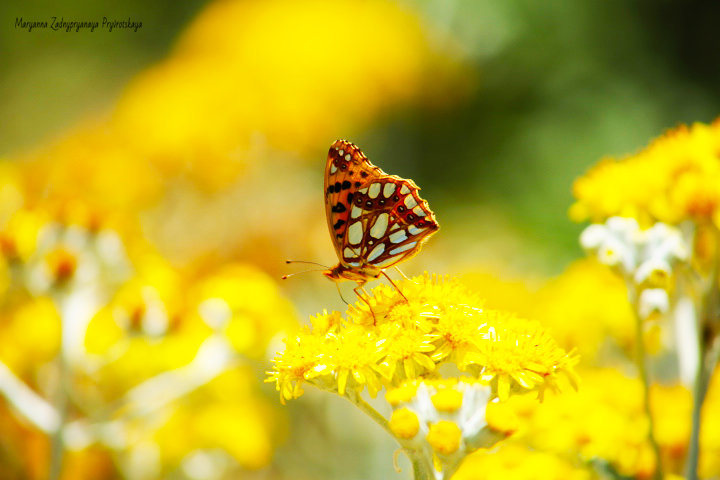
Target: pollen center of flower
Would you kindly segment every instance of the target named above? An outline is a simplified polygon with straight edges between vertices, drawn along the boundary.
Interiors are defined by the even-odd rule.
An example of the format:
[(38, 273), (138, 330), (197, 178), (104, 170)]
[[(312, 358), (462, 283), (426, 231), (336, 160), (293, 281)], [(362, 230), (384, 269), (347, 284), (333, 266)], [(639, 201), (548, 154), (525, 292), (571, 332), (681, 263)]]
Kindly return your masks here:
[(389, 424), (391, 430), (395, 436), (401, 439), (409, 439), (414, 437), (419, 431), (419, 420), (416, 414), (407, 408), (401, 408), (393, 411)]
[(454, 422), (446, 421), (440, 421), (431, 425), (426, 439), (436, 453), (444, 455), (449, 455), (454, 453), (459, 449), (462, 434), (461, 430)]
[(463, 397), (462, 393), (453, 389), (445, 389), (434, 394), (431, 398), (433, 404), (438, 411), (451, 412), (458, 410), (461, 406)]

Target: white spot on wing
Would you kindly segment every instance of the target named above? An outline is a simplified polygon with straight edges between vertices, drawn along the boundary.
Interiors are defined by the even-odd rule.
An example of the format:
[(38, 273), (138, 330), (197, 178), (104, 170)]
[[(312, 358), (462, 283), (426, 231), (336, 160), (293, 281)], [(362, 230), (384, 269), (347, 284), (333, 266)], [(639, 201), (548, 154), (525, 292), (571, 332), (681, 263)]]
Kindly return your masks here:
[(351, 210), (351, 218), (358, 218), (361, 214), (363, 210), (359, 207), (355, 205), (354, 204)]
[(389, 251), (389, 255), (394, 255), (411, 249), (414, 248), (417, 243), (418, 242), (413, 242), (408, 244), (401, 246)]
[(358, 256), (357, 253), (356, 253), (348, 247), (346, 247), (343, 252), (344, 257), (347, 258), (353, 258)]
[(388, 223), (388, 219), (389, 215), (386, 213), (381, 213), (378, 217), (375, 223), (370, 231), (370, 235), (376, 239), (380, 239), (385, 233), (387, 229)]
[(418, 205), (415, 199), (412, 195), (407, 195), (404, 200), (405, 206), (409, 209), (411, 209)]
[(362, 223), (359, 221), (354, 222), (348, 229), (347, 236), (349, 243), (355, 245), (360, 243), (363, 237)]
[(368, 192), (369, 197), (373, 199), (377, 197), (380, 192), (381, 188), (381, 184), (379, 183), (374, 183), (370, 185)]
[(426, 229), (422, 228), (418, 228), (414, 225), (410, 225), (408, 228), (409, 233), (412, 235), (416, 235), (420, 233), (424, 230)]
[(410, 191), (407, 185), (406, 184), (402, 184), (404, 185), (401, 188), (400, 193), (406, 195), (404, 194), (408, 194)]
[(345, 160), (349, 161), (351, 158), (350, 154), (346, 154), (345, 156)]
[(363, 188), (357, 191), (361, 194), (367, 194), (368, 192), (368, 188), (366, 187), (364, 188)]
[(343, 156), (344, 152), (345, 151), (341, 149), (340, 151), (339, 149), (339, 155), (342, 156)]
[(419, 205), (414, 208), (413, 207), (413, 212), (417, 215), (421, 217), (425, 217), (425, 213), (421, 206), (419, 206)]
[(368, 261), (371, 262), (380, 256), (384, 251), (385, 247), (384, 243), (380, 243), (373, 249), (368, 257)]
[(395, 192), (396, 186), (395, 184), (391, 183), (386, 183), (383, 189), (383, 193), (384, 197), (388, 198)]
[(334, 163), (332, 163), (330, 169), (330, 173), (333, 174), (337, 171), (337, 168)]
[(399, 230), (389, 236), (389, 240), (393, 243), (399, 243), (407, 239), (408, 238), (405, 231), (403, 230)]

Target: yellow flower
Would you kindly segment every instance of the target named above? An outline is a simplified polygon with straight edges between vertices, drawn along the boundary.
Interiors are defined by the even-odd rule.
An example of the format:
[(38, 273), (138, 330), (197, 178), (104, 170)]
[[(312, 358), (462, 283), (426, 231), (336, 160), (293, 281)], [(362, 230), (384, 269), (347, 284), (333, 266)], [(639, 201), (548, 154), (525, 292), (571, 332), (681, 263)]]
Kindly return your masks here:
[(645, 227), (657, 222), (676, 224), (688, 218), (701, 224), (712, 222), (719, 228), (717, 212), (720, 206), (720, 119), (709, 125), (697, 123), (689, 127), (681, 126), (664, 134), (639, 153), (619, 160), (607, 159), (600, 162), (574, 184), (575, 204), (571, 207), (570, 215), (575, 221), (590, 220), (597, 223), (613, 216), (634, 217)]
[(21, 303), (14, 311), (4, 312), (0, 317), (0, 360), (6, 364), (14, 373), (22, 378), (31, 378), (31, 375), (38, 366), (51, 361), (59, 351), (61, 334), (61, 324), (60, 317), (52, 301), (46, 297), (36, 297)]
[(537, 293), (536, 300), (532, 313), (551, 333), (563, 348), (577, 348), (584, 363), (591, 363), (608, 337), (612, 339), (626, 352), (633, 352), (635, 337), (635, 319), (627, 295), (627, 290), (622, 278), (614, 274), (610, 268), (592, 259), (583, 259), (572, 263), (561, 275), (548, 281)]
[(509, 478), (515, 480), (590, 480), (597, 477), (589, 469), (555, 454), (539, 451), (528, 447), (518, 442), (507, 441), (490, 450), (482, 449), (469, 456), (457, 473), (453, 476), (453, 480), (493, 480), (499, 478)]
[[(699, 467), (699, 476), (705, 478), (720, 477), (720, 370), (716, 369), (710, 383), (707, 395), (702, 410), (702, 428), (700, 432), (700, 441), (701, 451)], [(686, 399), (681, 408), (689, 409), (689, 400)], [(681, 432), (687, 436), (687, 428)], [(684, 439), (688, 437), (680, 437)]]
[(546, 389), (558, 390), (563, 380), (567, 380), (573, 387), (577, 389), (577, 379), (573, 369), (578, 360), (576, 355), (567, 353), (557, 345), (553, 338), (536, 322), (518, 318), (513, 315), (495, 311), (489, 311), (485, 313), (486, 321), (482, 336), (474, 341), (477, 349), (468, 359), (464, 367), (476, 372), (486, 378), (493, 378), (497, 383), (498, 396), (502, 399), (506, 399), (513, 388), (530, 390), (537, 389), (541, 397)]
[(454, 453), (460, 448), (460, 444), (462, 433), (459, 427), (453, 422), (441, 420), (430, 425), (426, 440), (437, 454), (444, 455), (449, 455)]
[[(267, 382), (275, 383), (277, 390), (280, 394), (280, 399), (283, 404), (288, 400), (297, 398), (304, 393), (302, 386), (306, 381), (311, 381), (317, 386), (322, 388), (326, 385), (317, 383), (322, 379), (321, 375), (328, 374), (329, 367), (320, 361), (325, 358), (329, 349), (327, 344), (334, 341), (335, 337), (318, 336), (309, 331), (304, 331), (294, 337), (285, 339), (285, 350), (274, 358), (274, 369), (268, 373)], [(333, 388), (329, 384), (328, 389)]]
[[(43, 202), (61, 220), (70, 223), (81, 221), (86, 222), (86, 226), (97, 224), (117, 229), (116, 214), (136, 211), (157, 200), (162, 186), (158, 173), (145, 157), (129, 147), (128, 143), (122, 141), (105, 120), (96, 120), (77, 126), (58, 141), (30, 152), (23, 157), (24, 165), (22, 171), (26, 188), (26, 195), (30, 200)], [(84, 206), (78, 207), (78, 200), (82, 200)]]
[(191, 303), (202, 321), (213, 329), (224, 333), (239, 353), (248, 358), (264, 359), (268, 343), (273, 337), (296, 330), (297, 321), (290, 302), (280, 294), (277, 284), (267, 275), (251, 265), (236, 263), (226, 265), (194, 284), (189, 290)]
[[(573, 366), (576, 360), (556, 345), (539, 324), (496, 311), (479, 309), (481, 302), (456, 281), (427, 275), (397, 284), (407, 300), (393, 287), (382, 285), (374, 289), (368, 300), (369, 306), (360, 301), (347, 310), (348, 319), (339, 324), (337, 314), (326, 314), (313, 320), (314, 328), (286, 342), (287, 349), (275, 357), (275, 366), (268, 379), (276, 384), (283, 400), (295, 398), (302, 393), (300, 386), (306, 380), (321, 388), (344, 394), (347, 387), (360, 393), (366, 386), (372, 396), (382, 387), (395, 387), (405, 380), (437, 374), (437, 367), (443, 364), (452, 364), (478, 378), (495, 379), (502, 397), (506, 398), (513, 384), (522, 390), (536, 390), (541, 393), (546, 388), (556, 388), (561, 377), (565, 376), (574, 382)], [(339, 325), (331, 330), (328, 325)]]
[[(603, 459), (622, 476), (649, 478), (656, 469), (655, 458), (647, 436), (650, 425), (644, 414), (641, 383), (639, 379), (628, 377), (614, 369), (596, 369), (581, 371), (582, 387), (578, 392), (561, 395), (548, 395), (542, 404), (520, 396), (513, 396), (507, 403), (521, 420), (519, 431), (515, 438), (540, 451), (553, 453), (573, 461)], [(660, 448), (665, 472), (682, 473), (690, 431), (691, 395), (685, 387), (651, 385), (651, 406), (654, 422), (654, 433)], [(703, 459), (713, 458), (709, 445), (703, 445)], [(703, 425), (711, 425), (706, 417)]]
[(458, 410), (462, 404), (462, 392), (451, 389), (444, 389), (446, 390), (441, 390), (431, 396), (431, 401), (436, 409), (441, 412), (452, 412)]
[(417, 435), (420, 429), (418, 416), (408, 408), (400, 408), (393, 411), (389, 422), (389, 426), (393, 434), (400, 439), (410, 439)]

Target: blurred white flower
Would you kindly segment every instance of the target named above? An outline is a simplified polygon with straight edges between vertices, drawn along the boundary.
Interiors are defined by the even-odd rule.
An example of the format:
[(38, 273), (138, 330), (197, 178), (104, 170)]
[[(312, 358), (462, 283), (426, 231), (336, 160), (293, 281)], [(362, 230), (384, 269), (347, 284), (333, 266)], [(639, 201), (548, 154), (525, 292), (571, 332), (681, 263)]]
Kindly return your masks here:
[(618, 269), (624, 277), (636, 286), (644, 286), (653, 288), (665, 286), (672, 273), (675, 263), (687, 260), (689, 249), (680, 230), (663, 223), (656, 223), (650, 229), (641, 230), (636, 220), (630, 218), (612, 217), (603, 224), (594, 224), (587, 227), (580, 236), (580, 242), (583, 248), (596, 255), (600, 262)]

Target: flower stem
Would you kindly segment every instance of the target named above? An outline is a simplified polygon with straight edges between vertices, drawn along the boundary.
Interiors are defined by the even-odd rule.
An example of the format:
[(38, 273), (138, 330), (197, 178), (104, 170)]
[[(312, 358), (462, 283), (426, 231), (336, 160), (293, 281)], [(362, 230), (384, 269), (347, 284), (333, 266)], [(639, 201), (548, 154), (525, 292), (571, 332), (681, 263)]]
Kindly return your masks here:
[(707, 389), (708, 374), (706, 373), (704, 348), (701, 344), (700, 349), (700, 360), (693, 390), (692, 424), (686, 469), (686, 476), (687, 480), (698, 480), (697, 472), (700, 446), (699, 445), (701, 422), (701, 411)]
[(359, 393), (352, 390), (346, 391), (344, 396), (355, 405), (359, 408), (387, 432), (391, 435), (393, 435), (389, 427), (389, 424), (383, 415), (382, 415), (363, 399)]
[(413, 468), (413, 480), (436, 480), (435, 470), (424, 451), (415, 449), (403, 448), (410, 460)]
[(347, 390), (344, 396), (351, 402), (359, 408), (394, 438), (399, 442), (403, 450), (407, 455), (412, 465), (413, 471), (413, 480), (436, 480), (435, 471), (431, 461), (423, 450), (411, 447), (400, 439), (397, 439), (390, 429), (388, 420), (368, 403), (365, 401), (359, 393), (352, 390)]
[(57, 429), (52, 433), (51, 440), (50, 465), (48, 478), (51, 480), (56, 480), (60, 478), (62, 470), (62, 463), (65, 449), (64, 440), (64, 427), (66, 423), (68, 406), (67, 375), (68, 365), (61, 349), (58, 355), (59, 384), (55, 402), (55, 408), (59, 415), (59, 424)]
[(654, 422), (651, 409), (650, 389), (650, 385), (643, 331), (643, 323), (639, 311), (638, 296), (634, 289), (629, 289), (629, 294), (635, 316), (636, 330), (636, 363), (642, 384), (644, 412), (648, 420), (648, 439), (654, 454), (656, 461), (656, 467), (653, 476), (654, 480), (660, 480), (664, 477), (660, 449), (655, 436)]
[(700, 449), (700, 437), (702, 408), (707, 392), (711, 376), (720, 357), (720, 338), (712, 338), (713, 330), (704, 328), (704, 326), (715, 324), (720, 318), (720, 231), (714, 228), (713, 233), (715, 240), (715, 259), (703, 296), (698, 320), (698, 365), (693, 388), (693, 401), (691, 434), (686, 467), (686, 480), (697, 480)]

